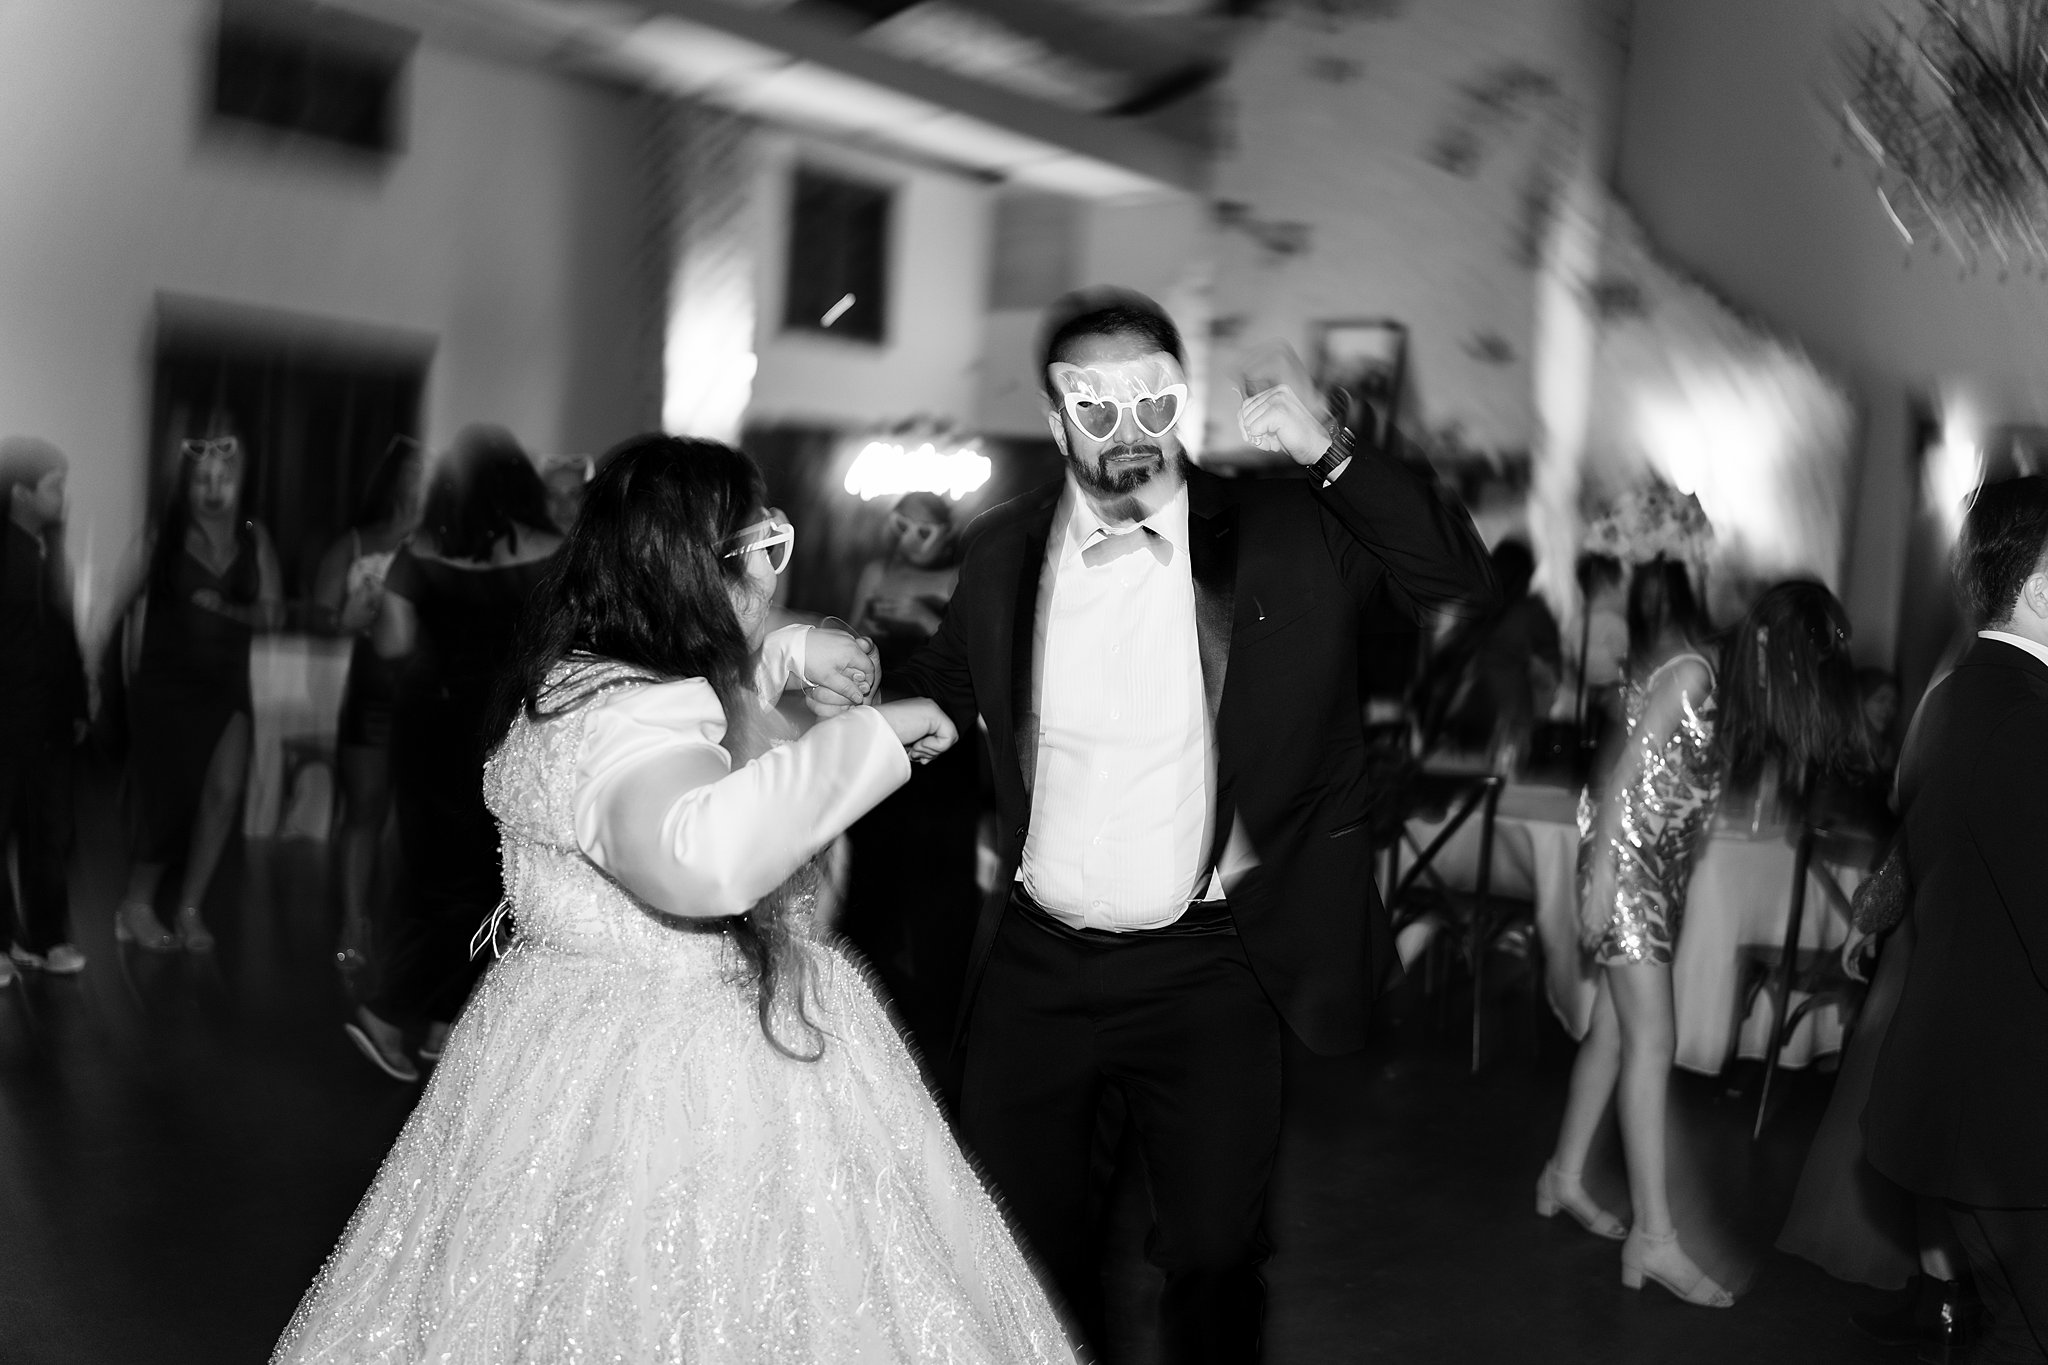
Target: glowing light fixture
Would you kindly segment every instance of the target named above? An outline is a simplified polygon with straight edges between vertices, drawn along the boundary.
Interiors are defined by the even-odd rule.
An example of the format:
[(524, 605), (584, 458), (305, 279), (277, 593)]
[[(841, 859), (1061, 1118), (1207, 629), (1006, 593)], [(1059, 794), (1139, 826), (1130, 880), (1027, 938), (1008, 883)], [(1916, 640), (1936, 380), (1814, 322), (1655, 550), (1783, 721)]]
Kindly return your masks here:
[(855, 304), (856, 296), (850, 292), (845, 294), (821, 316), (820, 327), (829, 328)]
[(1944, 396), (1941, 444), (1928, 451), (1922, 469), (1923, 497), (1939, 518), (1943, 529), (1951, 544), (1959, 537), (1968, 506), (1984, 476), (1985, 465), (1980, 439), (1982, 424), (1973, 404), (1965, 397), (1952, 393)]
[(845, 490), (866, 500), (915, 492), (942, 494), (957, 502), (986, 483), (992, 474), (992, 462), (971, 445), (944, 451), (928, 440), (911, 447), (888, 439), (867, 442), (852, 462), (843, 482)]

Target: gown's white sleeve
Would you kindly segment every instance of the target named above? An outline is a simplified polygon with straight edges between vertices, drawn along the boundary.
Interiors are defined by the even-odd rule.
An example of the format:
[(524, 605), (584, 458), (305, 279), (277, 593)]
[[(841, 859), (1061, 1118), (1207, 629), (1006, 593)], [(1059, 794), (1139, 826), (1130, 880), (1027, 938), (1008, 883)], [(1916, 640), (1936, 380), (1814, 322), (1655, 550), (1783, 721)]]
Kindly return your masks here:
[(671, 914), (706, 918), (741, 914), (780, 884), (807, 859), (909, 778), (911, 768), (903, 747), (880, 714), (870, 708), (851, 709), (735, 770), (724, 747), (725, 717), (715, 693), (705, 680), (691, 679), (621, 692), (593, 702), (575, 772), (574, 825), (580, 850), (640, 899)]
[(758, 693), (771, 702), (787, 690), (791, 682), (805, 677), (806, 641), (812, 626), (796, 624), (771, 632), (763, 642), (756, 680)]

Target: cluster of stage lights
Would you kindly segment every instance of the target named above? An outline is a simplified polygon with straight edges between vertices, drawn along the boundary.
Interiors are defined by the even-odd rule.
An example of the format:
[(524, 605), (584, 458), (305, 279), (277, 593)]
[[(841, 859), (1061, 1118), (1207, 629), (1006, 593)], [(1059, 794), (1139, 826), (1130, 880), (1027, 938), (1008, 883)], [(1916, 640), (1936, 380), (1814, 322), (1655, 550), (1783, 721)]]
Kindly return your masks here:
[(928, 440), (911, 446), (896, 441), (879, 439), (868, 442), (854, 459), (844, 479), (844, 490), (867, 501), (915, 492), (937, 493), (957, 502), (986, 483), (992, 474), (992, 462), (971, 444), (945, 450)]

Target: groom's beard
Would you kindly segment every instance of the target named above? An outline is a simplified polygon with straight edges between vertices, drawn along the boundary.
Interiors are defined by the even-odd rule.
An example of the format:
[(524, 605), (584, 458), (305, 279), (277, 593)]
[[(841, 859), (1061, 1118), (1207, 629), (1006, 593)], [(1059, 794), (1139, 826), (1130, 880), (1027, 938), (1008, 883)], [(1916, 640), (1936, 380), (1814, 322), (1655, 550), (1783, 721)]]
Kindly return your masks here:
[(1084, 490), (1104, 498), (1127, 496), (1134, 493), (1168, 469), (1162, 447), (1154, 443), (1109, 445), (1098, 452), (1092, 462), (1070, 453), (1065, 458), (1077, 482)]

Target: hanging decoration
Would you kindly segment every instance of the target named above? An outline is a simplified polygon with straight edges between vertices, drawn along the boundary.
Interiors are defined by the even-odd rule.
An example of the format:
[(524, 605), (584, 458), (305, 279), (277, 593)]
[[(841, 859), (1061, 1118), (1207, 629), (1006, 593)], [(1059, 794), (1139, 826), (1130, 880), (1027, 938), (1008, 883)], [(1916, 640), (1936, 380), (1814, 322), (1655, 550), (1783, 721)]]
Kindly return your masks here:
[(1605, 555), (1629, 565), (1648, 563), (1662, 558), (1703, 565), (1714, 547), (1715, 533), (1696, 495), (1680, 491), (1655, 476), (1625, 491), (1588, 524), (1580, 547), (1583, 552)]
[(1908, 244), (1929, 239), (1955, 253), (1965, 266), (2048, 270), (2048, 0), (1910, 0), (1906, 15), (1858, 30), (1844, 59), (1848, 86), (1840, 107), (1846, 134), (1875, 167), (1877, 196), (1891, 223)]

